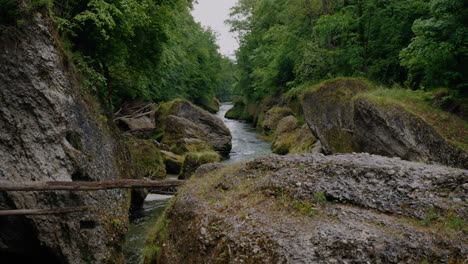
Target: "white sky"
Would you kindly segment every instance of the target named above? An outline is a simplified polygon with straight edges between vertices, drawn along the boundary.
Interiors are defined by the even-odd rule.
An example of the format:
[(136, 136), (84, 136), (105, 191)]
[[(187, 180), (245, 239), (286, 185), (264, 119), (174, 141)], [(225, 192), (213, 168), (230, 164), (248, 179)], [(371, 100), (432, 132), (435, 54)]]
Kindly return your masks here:
[(217, 33), (218, 45), (219, 45), (221, 54), (234, 58), (234, 52), (238, 47), (238, 43), (235, 37), (235, 34), (229, 32), (230, 27), (223, 22), (229, 18), (230, 8), (235, 5), (237, 0), (198, 0), (198, 4), (194, 4), (194, 9), (192, 13), (196, 21), (201, 23), (205, 27), (210, 27)]

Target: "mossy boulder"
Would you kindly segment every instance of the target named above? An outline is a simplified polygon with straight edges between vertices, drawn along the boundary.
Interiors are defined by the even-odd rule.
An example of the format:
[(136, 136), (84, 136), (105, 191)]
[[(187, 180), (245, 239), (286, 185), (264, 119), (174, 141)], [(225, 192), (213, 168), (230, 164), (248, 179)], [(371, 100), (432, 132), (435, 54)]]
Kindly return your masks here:
[(463, 199), (466, 195), (466, 190), (457, 184), (468, 177), (468, 171), (406, 161), (362, 153), (358, 154), (325, 155), (311, 154), (262, 157), (249, 162), (220, 167), (216, 165), (201, 167), (192, 178), (179, 188), (177, 196), (170, 205), (149, 238), (147, 246), (145, 263), (328, 263), (332, 260), (345, 260), (351, 263), (425, 263), (428, 257), (435, 263), (463, 262), (466, 255), (468, 238), (464, 234), (467, 229), (467, 206)]
[(219, 154), (215, 152), (195, 152), (193, 153), (187, 153), (185, 156), (183, 165), (181, 173), (179, 176), (179, 179), (188, 179), (201, 165), (209, 163), (218, 162), (222, 159), (221, 158)]
[(217, 113), (220, 109), (221, 104), (217, 98), (213, 97), (211, 98), (204, 98), (198, 101), (196, 101), (196, 104), (211, 113)]
[(170, 148), (170, 151), (178, 155), (185, 155), (186, 153), (193, 152), (199, 152), (214, 151), (211, 145), (209, 145), (206, 141), (195, 138), (182, 138), (173, 143)]
[(352, 98), (359, 93), (370, 90), (371, 86), (363, 80), (347, 78), (340, 78), (324, 82), (306, 91), (303, 96), (303, 107), (305, 120), (314, 134), (321, 142), (324, 153), (328, 154), (335, 153), (345, 153), (354, 151), (351, 138), (352, 140), (354, 126), (353, 117), (353, 103)]
[(370, 96), (362, 95), (355, 100), (354, 113), (354, 121), (355, 125), (352, 141), (355, 147), (356, 151), (365, 152), (393, 157), (400, 157), (407, 160), (418, 161), (429, 163), (437, 163), (455, 167), (468, 168), (468, 152), (461, 146), (448, 141), (434, 128), (417, 114), (412, 112), (395, 102), (384, 100)]
[(246, 109), (246, 105), (243, 102), (239, 101), (234, 103), (233, 107), (226, 112), (225, 117), (229, 119), (240, 120), (246, 121), (250, 121), (252, 120), (252, 116), (248, 113)]
[(267, 111), (265, 115), (261, 126), (264, 132), (268, 132), (273, 131), (273, 133), (276, 129), (280, 120), (287, 116), (292, 115), (292, 113), (291, 109), (283, 107), (273, 107)]
[(156, 110), (156, 124), (160, 127), (159, 129), (162, 136), (162, 142), (171, 146), (177, 145), (182, 139), (196, 139), (207, 143), (212, 149), (221, 153), (229, 153), (232, 147), (231, 142), (232, 137), (229, 130), (221, 119), (185, 100), (176, 100), (159, 105)]
[(303, 153), (307, 153), (313, 150), (315, 145), (316, 139), (312, 134), (309, 128), (305, 125), (299, 126), (297, 119), (293, 116), (288, 116), (280, 120), (278, 124), (272, 144), (272, 151), (277, 154), (281, 154), (282, 155), (296, 153), (296, 154)]
[(139, 177), (158, 178), (163, 178), (166, 176), (166, 172), (164, 160), (163, 156), (161, 152), (153, 142), (152, 140), (139, 140), (133, 139), (128, 142), (128, 147), (131, 155), (132, 163)]
[(163, 156), (166, 168), (166, 172), (169, 174), (179, 174), (181, 171), (184, 160), (184, 157), (173, 153), (168, 151), (161, 151), (161, 152)]

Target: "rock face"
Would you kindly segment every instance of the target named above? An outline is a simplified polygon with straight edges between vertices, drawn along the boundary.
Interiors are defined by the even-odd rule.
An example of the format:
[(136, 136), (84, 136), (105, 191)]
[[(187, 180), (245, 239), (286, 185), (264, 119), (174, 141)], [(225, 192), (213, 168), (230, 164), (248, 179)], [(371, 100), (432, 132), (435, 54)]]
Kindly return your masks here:
[(183, 139), (197, 139), (205, 142), (215, 150), (221, 153), (229, 153), (232, 147), (231, 143), (232, 137), (229, 130), (221, 120), (208, 112), (197, 107), (191, 103), (185, 100), (175, 100), (161, 105), (156, 112), (156, 123), (165, 127), (165, 132), (163, 136), (162, 142), (171, 145)]
[[(20, 27), (0, 27), (0, 180), (13, 182), (30, 181), (88, 181), (116, 179), (125, 174), (122, 169), (127, 157), (126, 152), (106, 129), (106, 124), (98, 122), (96, 117), (80, 97), (80, 85), (74, 77), (72, 67), (55, 42), (50, 19), (38, 13), (30, 21), (26, 19)], [(0, 192), (0, 209), (29, 209), (58, 208), (80, 206), (91, 206), (90, 210), (86, 212), (46, 216), (22, 216), (0, 217), (0, 263), (21, 263), (24, 259), (41, 260), (50, 263), (102, 263), (108, 261), (115, 263), (123, 262), (119, 249), (127, 223), (128, 201), (126, 192), (119, 190), (96, 192)]]
[(303, 103), (305, 119), (313, 134), (320, 140), (325, 154), (338, 153), (365, 152), (393, 157), (399, 157), (407, 160), (441, 164), (463, 168), (468, 168), (468, 153), (465, 149), (449, 142), (428, 123), (419, 116), (404, 108), (395, 102), (387, 100), (380, 100), (368, 95), (369, 87), (365, 82), (352, 79), (337, 79), (322, 84), (305, 93)]
[(353, 103), (351, 99), (357, 94), (369, 89), (367, 84), (358, 80), (342, 78), (323, 83), (304, 94), (303, 105), (304, 117), (312, 132), (321, 142), (324, 154), (353, 152), (353, 147), (351, 139), (354, 128), (353, 113)]
[(443, 139), (437, 131), (420, 118), (397, 105), (386, 104), (366, 98), (358, 98), (355, 102), (354, 120), (355, 126), (354, 132), (352, 140), (357, 151), (366, 152), (387, 156), (395, 156), (414, 161), (431, 162), (464, 168), (468, 168), (468, 153), (450, 144)]
[(316, 140), (307, 126), (308, 125), (299, 126), (297, 119), (293, 116), (287, 116), (279, 121), (276, 130), (274, 138), (272, 142), (272, 149), (273, 153), (285, 155), (290, 153), (293, 154), (306, 153), (311, 152), (314, 148)]
[(184, 161), (181, 172), (179, 176), (179, 179), (187, 179), (202, 165), (211, 163), (218, 162), (222, 159), (221, 158), (216, 152), (193, 152), (185, 155)]
[(246, 121), (252, 121), (253, 119), (253, 117), (247, 113), (246, 106), (244, 103), (239, 101), (240, 102), (235, 102), (233, 107), (226, 112), (225, 117), (229, 119), (241, 120)]
[(291, 110), (289, 108), (281, 107), (273, 107), (267, 111), (264, 117), (262, 124), (262, 129), (266, 132), (271, 131), (275, 131), (278, 125), (280, 120), (288, 116), (293, 114)]
[(210, 171), (201, 166), (200, 173), (181, 188), (158, 231), (151, 239), (151, 245), (157, 247), (153, 255), (148, 255), (147, 262), (156, 260), (160, 263), (338, 263), (421, 263), (429, 260), (436, 263), (463, 262), (468, 253), (468, 238), (464, 234), (467, 228), (468, 171), (440, 166), (422, 164), (366, 154), (353, 154), (326, 156), (318, 154), (264, 157), (244, 164), (237, 164), (225, 167), (216, 166)]

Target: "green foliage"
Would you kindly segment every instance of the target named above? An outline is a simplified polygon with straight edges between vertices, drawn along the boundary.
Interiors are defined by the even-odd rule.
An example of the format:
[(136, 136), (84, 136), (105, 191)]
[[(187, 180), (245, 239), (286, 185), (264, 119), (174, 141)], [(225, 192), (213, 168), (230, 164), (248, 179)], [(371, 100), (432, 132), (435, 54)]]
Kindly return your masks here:
[(460, 90), (468, 87), (467, 71), (465, 66), (468, 62), (468, 26), (466, 18), (468, 15), (468, 2), (461, 0), (431, 0), (429, 4), (430, 8), (430, 15), (426, 18), (417, 19), (414, 23), (412, 29), (416, 35), (412, 40), (408, 47), (401, 51), (401, 63), (409, 69), (410, 75), (408, 80), (410, 85), (421, 85), (429, 87), (438, 87), (443, 86), (456, 88)]
[(18, 2), (17, 0), (0, 0), (0, 25), (5, 24), (12, 24), (16, 22), (16, 20), (20, 15), (20, 11), (19, 7)]
[(448, 229), (453, 229), (451, 230), (466, 232), (468, 228), (465, 222), (461, 218), (450, 212), (446, 215), (441, 215), (434, 210), (435, 209), (430, 209), (426, 215), (420, 222), (423, 226), (439, 226)]
[(467, 42), (468, 31), (466, 25), (467, 10), (466, 1), (458, 0), (424, 0), (408, 1), (352, 0), (348, 1), (312, 0), (241, 0), (233, 9), (229, 22), (233, 30), (240, 35), (240, 48), (237, 52), (238, 71), (235, 92), (240, 94), (249, 102), (257, 102), (267, 97), (285, 93), (293, 96), (310, 84), (314, 84), (326, 79), (343, 76), (365, 77), (382, 84), (391, 85), (395, 83), (404, 84), (414, 87), (436, 88), (441, 86), (460, 91), (456, 96), (462, 96), (461, 92), (467, 85)]
[(54, 9), (54, 20), (66, 46), (73, 51), (72, 57), (79, 71), (83, 75), (85, 89), (100, 99), (110, 109), (130, 100), (155, 101), (162, 101), (180, 97), (186, 98), (195, 102), (212, 100), (215, 94), (222, 94), (231, 86), (232, 78), (226, 71), (231, 71), (232, 63), (221, 56), (215, 43), (215, 37), (211, 30), (202, 28), (200, 24), (196, 23), (190, 13), (192, 1), (182, 0), (73, 0), (64, 2), (56, 2)]

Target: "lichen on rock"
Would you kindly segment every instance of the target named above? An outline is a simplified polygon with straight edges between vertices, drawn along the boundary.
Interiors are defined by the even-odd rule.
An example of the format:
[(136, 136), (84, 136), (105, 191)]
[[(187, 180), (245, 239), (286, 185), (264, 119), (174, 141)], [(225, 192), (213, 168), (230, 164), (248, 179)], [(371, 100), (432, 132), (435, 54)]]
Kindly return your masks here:
[[(468, 253), (467, 238), (461, 234), (467, 231), (467, 216), (466, 200), (468, 189), (462, 183), (468, 181), (468, 172), (464, 170), (410, 162), (367, 154), (353, 154), (326, 156), (319, 154), (305, 154), (259, 158), (250, 162), (202, 170), (200, 177), (194, 177), (181, 188), (172, 205), (166, 211), (163, 236), (151, 236), (147, 246), (158, 246), (157, 263), (197, 263), (201, 262), (260, 263), (316, 263), (345, 259), (350, 262), (361, 262), (418, 263), (430, 258), (434, 262), (462, 262)], [(151, 257), (145, 260), (152, 263)]]

